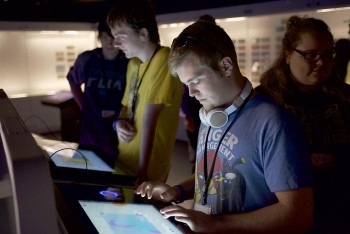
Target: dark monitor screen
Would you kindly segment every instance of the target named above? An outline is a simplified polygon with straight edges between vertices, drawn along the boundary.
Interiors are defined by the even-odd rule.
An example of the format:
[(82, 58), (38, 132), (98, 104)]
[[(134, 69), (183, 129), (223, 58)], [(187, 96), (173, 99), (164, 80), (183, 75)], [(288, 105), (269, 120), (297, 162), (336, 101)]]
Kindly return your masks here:
[(38, 146), (16, 110), (4, 91), (0, 88), (0, 212), (0, 233), (59, 233), (53, 186), (47, 161), (42, 151)]

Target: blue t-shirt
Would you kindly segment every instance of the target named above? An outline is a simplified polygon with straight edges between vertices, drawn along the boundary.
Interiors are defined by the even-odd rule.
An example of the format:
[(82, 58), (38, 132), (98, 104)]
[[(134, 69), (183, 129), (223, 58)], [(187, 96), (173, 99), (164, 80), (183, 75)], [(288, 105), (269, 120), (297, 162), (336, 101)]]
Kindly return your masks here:
[[(213, 174), (209, 184), (207, 204), (212, 207), (212, 214), (227, 214), (253, 211), (277, 202), (277, 198), (274, 193), (280, 191), (312, 186), (311, 164), (305, 134), (299, 122), (288, 112), (262, 97), (257, 95), (246, 104), (232, 126), (224, 136), (222, 143), (218, 144), (229, 124), (235, 117), (237, 110), (230, 115), (228, 124), (221, 128), (210, 128), (207, 145), (207, 175), (209, 175), (216, 149), (218, 148), (218, 154), (214, 166)], [(205, 189), (204, 156), (205, 143), (209, 127), (202, 124), (199, 134), (197, 150), (196, 167), (195, 202), (201, 203)]]
[(90, 51), (86, 51), (79, 55), (74, 65), (68, 73), (67, 78), (71, 85), (79, 86), (84, 83), (84, 92), (82, 112), (82, 121), (80, 139), (80, 144), (95, 149), (99, 150), (103, 153), (113, 158), (117, 158), (117, 137), (112, 127), (112, 123), (119, 114), (122, 106), (121, 101), (124, 93), (126, 82), (126, 72), (128, 60), (121, 50), (118, 55), (114, 60), (108, 60), (104, 59), (101, 47)]

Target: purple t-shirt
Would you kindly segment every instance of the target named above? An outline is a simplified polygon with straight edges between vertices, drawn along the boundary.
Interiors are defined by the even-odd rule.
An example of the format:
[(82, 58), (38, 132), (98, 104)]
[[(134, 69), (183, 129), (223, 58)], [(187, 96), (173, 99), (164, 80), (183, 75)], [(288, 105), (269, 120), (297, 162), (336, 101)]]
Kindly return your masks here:
[(101, 47), (90, 51), (86, 51), (79, 55), (74, 65), (68, 73), (67, 78), (71, 85), (79, 86), (84, 83), (84, 92), (80, 141), (81, 145), (94, 148), (111, 157), (117, 158), (117, 137), (112, 127), (112, 123), (119, 114), (121, 107), (121, 100), (124, 93), (126, 82), (126, 71), (128, 62), (121, 50), (115, 60), (104, 60)]

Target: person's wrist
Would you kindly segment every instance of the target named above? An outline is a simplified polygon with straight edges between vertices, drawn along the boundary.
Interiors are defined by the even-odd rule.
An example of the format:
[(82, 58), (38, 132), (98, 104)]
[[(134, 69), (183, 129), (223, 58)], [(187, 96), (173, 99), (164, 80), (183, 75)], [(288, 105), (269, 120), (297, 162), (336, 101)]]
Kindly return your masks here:
[(186, 192), (183, 186), (181, 185), (175, 185), (174, 188), (177, 192), (176, 192), (177, 194), (175, 203), (178, 204), (184, 202), (184, 201), (186, 198)]

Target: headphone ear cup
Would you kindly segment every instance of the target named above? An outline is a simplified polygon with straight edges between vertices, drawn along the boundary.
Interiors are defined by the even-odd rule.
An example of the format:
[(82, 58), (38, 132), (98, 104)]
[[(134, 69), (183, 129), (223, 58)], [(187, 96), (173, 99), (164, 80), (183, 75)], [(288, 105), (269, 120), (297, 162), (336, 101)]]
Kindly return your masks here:
[(206, 117), (208, 124), (214, 128), (219, 128), (225, 126), (228, 121), (228, 115), (225, 111), (224, 109), (220, 109), (216, 108), (218, 109), (214, 109), (207, 113)]
[(228, 121), (228, 115), (225, 111), (224, 109), (217, 108), (212, 110), (207, 113), (204, 109), (203, 107), (202, 107), (199, 112), (199, 116), (201, 121), (204, 125), (213, 127), (214, 128), (219, 128), (225, 125)]
[(209, 126), (209, 125), (208, 121), (207, 123), (206, 112), (203, 107), (199, 110), (199, 116), (201, 121), (205, 126)]

